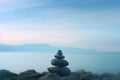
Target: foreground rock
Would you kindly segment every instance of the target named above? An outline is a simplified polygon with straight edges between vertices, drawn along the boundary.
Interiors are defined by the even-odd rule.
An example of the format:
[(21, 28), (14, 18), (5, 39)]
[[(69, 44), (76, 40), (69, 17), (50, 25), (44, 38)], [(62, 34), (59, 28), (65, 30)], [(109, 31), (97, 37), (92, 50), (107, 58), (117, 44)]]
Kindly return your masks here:
[(34, 70), (29, 70), (19, 73), (19, 75), (29, 75), (38, 73)]
[(73, 72), (68, 76), (61, 77), (59, 74), (55, 73), (51, 73), (47, 72), (39, 73), (34, 70), (29, 70), (22, 72), (19, 74), (18, 75), (9, 71), (5, 70), (0, 70), (0, 80), (120, 80), (120, 73), (116, 74), (107, 73), (99, 74), (100, 75), (96, 74), (95, 74), (91, 72), (87, 72), (84, 70), (80, 70)]
[(17, 76), (18, 75), (7, 70), (0, 70), (0, 80), (4, 80), (4, 79)]
[(31, 75), (19, 76), (14, 77), (3, 79), (6, 80), (39, 80), (37, 79), (41, 77), (40, 74), (33, 74), (35, 75)]
[[(34, 70), (29, 70), (19, 73), (19, 75), (10, 77), (6, 77), (5, 79), (2, 80), (38, 80), (40, 77), (45, 75), (47, 73), (38, 73)], [(1, 79), (0, 78), (0, 80), (1, 80)]]
[(58, 74), (54, 73), (48, 73), (48, 74), (38, 79), (41, 80), (59, 80), (61, 78)]
[(92, 73), (93, 72), (87, 72), (83, 70), (78, 70), (80, 71), (73, 72), (68, 76), (64, 77), (60, 77), (58, 74), (54, 73), (50, 73), (46, 75), (41, 77), (41, 78), (38, 79), (41, 80), (120, 80), (120, 74), (116, 74), (106, 73), (100, 75)]

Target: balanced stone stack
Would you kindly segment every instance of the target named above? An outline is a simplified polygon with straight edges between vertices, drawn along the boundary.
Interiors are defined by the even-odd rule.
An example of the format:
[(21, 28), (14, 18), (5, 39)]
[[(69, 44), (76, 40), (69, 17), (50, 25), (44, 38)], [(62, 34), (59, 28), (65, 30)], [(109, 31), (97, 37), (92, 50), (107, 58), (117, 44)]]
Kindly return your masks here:
[(48, 71), (52, 73), (56, 73), (61, 76), (67, 76), (71, 73), (70, 69), (65, 66), (68, 66), (69, 65), (68, 61), (64, 60), (65, 56), (63, 55), (62, 50), (58, 50), (58, 52), (55, 56), (54, 55), (55, 59), (52, 59), (51, 64), (55, 66), (56, 67), (52, 67), (48, 68)]

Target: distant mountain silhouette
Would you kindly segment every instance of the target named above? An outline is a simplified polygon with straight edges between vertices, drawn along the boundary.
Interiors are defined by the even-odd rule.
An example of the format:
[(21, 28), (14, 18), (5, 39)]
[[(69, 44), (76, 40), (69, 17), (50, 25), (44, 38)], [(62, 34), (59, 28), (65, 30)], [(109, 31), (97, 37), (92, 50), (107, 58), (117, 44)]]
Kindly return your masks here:
[(56, 53), (56, 50), (62, 49), (64, 53), (65, 52), (70, 53), (68, 52), (72, 53), (76, 53), (85, 52), (83, 53), (88, 52), (95, 52), (95, 50), (85, 49), (70, 47), (58, 47), (45, 44), (32, 44), (18, 45), (10, 45), (0, 44), (0, 52), (54, 52), (55, 51)]

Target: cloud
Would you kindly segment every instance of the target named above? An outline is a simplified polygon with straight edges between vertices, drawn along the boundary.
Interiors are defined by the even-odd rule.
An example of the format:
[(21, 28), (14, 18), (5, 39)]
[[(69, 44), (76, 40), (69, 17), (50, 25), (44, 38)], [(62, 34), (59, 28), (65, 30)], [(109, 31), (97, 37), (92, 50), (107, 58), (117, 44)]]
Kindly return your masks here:
[(12, 5), (18, 2), (15, 0), (0, 0), (0, 4), (5, 5)]
[(18, 9), (27, 8), (38, 6), (40, 6), (46, 3), (43, 3), (43, 0), (39, 1), (40, 0), (33, 1), (35, 0), (0, 0), (0, 14), (1, 14), (13, 11)]
[[(18, 44), (16, 45), (20, 44), (33, 43), (44, 43), (48, 44), (57, 45), (59, 44), (60, 45), (69, 43), (70, 41), (66, 39), (63, 35), (65, 33), (60, 32), (61, 30), (60, 31), (55, 28), (48, 26), (47, 28), (45, 27), (44, 29), (44, 26), (37, 28), (39, 30), (32, 30), (34, 29), (33, 26), (33, 24), (31, 28), (32, 29), (29, 29), (27, 28), (31, 26), (31, 25), (25, 25), (23, 26), (27, 26), (26, 29), (22, 29), (20, 28), (22, 25), (12, 25), (8, 24), (10, 25), (0, 25), (1, 26), (3, 27), (0, 27), (0, 42), (6, 44)], [(15, 28), (16, 26), (19, 28)], [(12, 28), (13, 26), (14, 28)]]
[(1, 26), (0, 29), (0, 42), (6, 44), (14, 44), (16, 45), (30, 43), (43, 43), (58, 46), (67, 46), (83, 48), (92, 49), (107, 51), (119, 51), (120, 44), (119, 43), (120, 40), (118, 32), (103, 31), (95, 30), (75, 29), (74, 26), (66, 25), (34, 25), (28, 24), (24, 25), (16, 24), (10, 24), (6, 25), (0, 25)]

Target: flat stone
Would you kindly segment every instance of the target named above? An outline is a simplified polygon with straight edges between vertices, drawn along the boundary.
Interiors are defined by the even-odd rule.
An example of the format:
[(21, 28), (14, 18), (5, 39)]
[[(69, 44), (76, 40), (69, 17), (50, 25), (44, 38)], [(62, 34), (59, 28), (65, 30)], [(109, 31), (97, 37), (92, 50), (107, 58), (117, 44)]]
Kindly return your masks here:
[(66, 57), (62, 55), (55, 55), (55, 58), (62, 59), (64, 59)]
[(55, 66), (62, 67), (70, 65), (69, 64), (66, 60), (56, 59), (52, 59), (51, 64)]
[(67, 76), (71, 74), (71, 72), (69, 68), (65, 67), (51, 67), (47, 69), (49, 70), (48, 71), (52, 73), (56, 73), (61, 76)]

